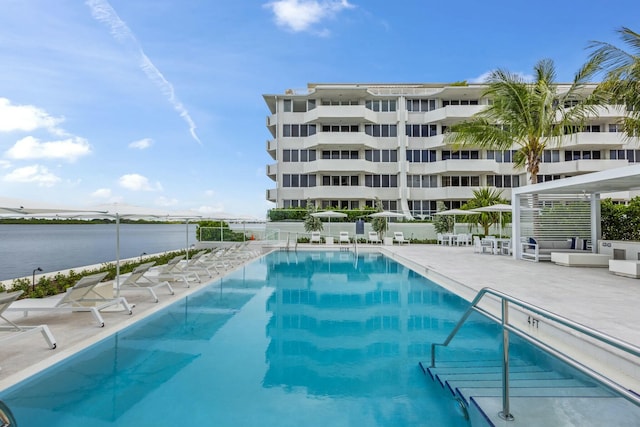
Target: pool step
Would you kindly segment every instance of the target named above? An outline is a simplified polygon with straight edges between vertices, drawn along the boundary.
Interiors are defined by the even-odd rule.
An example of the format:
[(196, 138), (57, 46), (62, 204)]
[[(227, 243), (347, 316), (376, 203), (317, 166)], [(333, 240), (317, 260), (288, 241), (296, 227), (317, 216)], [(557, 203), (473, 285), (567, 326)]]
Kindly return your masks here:
[[(606, 389), (588, 381), (541, 368), (536, 365), (514, 360), (510, 365), (509, 373), (511, 413), (517, 416), (517, 422), (508, 424), (515, 426), (520, 425), (548, 427), (554, 425), (577, 425), (594, 426), (598, 425), (635, 426), (640, 425), (640, 409)], [(463, 361), (444, 363), (432, 368), (425, 363), (420, 363), (423, 372), (450, 395), (458, 401), (464, 415), (470, 417), (473, 426), (495, 426), (508, 425), (497, 415), (502, 408), (502, 366), (494, 360), (480, 360), (473, 363)], [(591, 418), (596, 421), (585, 424), (580, 412), (589, 407), (589, 402), (596, 408), (600, 408), (601, 415), (592, 414)]]

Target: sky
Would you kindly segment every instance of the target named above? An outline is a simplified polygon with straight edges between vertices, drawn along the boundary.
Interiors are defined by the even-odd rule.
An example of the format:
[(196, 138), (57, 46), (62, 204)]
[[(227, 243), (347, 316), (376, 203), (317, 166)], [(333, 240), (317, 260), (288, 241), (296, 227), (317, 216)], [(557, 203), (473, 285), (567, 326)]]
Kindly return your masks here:
[(194, 210), (204, 215), (225, 213), (265, 218), (267, 210), (276, 206), (266, 200), (266, 190), (276, 186), (266, 175), (266, 165), (276, 162), (266, 152), (266, 141), (272, 138), (265, 125), (269, 113), (263, 94), (283, 94), (286, 89), (304, 90), (308, 83), (415, 83), (480, 82), (496, 67), (528, 76), (538, 60), (549, 58), (555, 62), (558, 82), (568, 82), (588, 57), (590, 41), (610, 42), (622, 47), (616, 31), (625, 26), (640, 32), (640, 2), (609, 0), (515, 2), (511, 1), (341, 0), (0, 0), (0, 196), (82, 207), (116, 203), (171, 210)]

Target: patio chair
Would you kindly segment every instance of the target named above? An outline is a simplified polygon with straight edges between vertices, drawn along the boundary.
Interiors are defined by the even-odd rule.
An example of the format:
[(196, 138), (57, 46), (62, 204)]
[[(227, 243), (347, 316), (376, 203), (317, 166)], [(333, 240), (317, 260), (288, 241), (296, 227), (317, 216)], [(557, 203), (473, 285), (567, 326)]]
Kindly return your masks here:
[(394, 242), (396, 242), (400, 245), (409, 243), (409, 240), (405, 239), (403, 233), (404, 232), (400, 232), (396, 231), (398, 232), (394, 232), (394, 238), (393, 236)]
[(375, 244), (382, 244), (382, 240), (379, 238), (378, 233), (374, 231), (370, 231), (368, 235), (368, 243)]
[(437, 233), (436, 238), (438, 246), (439, 245), (444, 245), (445, 243), (445, 241), (443, 233)]
[(470, 238), (468, 234), (464, 233), (461, 233), (457, 235), (456, 240), (456, 244), (459, 246), (466, 246), (470, 244)]
[(22, 311), (26, 317), (29, 312), (35, 311), (46, 312), (91, 312), (100, 327), (104, 327), (104, 321), (100, 313), (104, 308), (121, 306), (131, 315), (134, 305), (129, 304), (124, 297), (108, 298), (96, 292), (95, 288), (108, 273), (104, 272), (83, 277), (74, 286), (67, 289), (65, 293), (45, 298), (31, 298), (14, 301), (7, 309), (7, 311)]
[(339, 234), (339, 244), (350, 244), (350, 240), (349, 233), (345, 231), (341, 231)]
[(196, 272), (187, 270), (185, 266), (180, 265), (180, 263), (185, 257), (185, 255), (179, 255), (169, 260), (167, 264), (152, 268), (148, 270), (146, 277), (156, 282), (165, 281), (171, 282), (182, 281), (186, 287), (190, 287), (190, 282), (195, 281), (199, 283), (201, 281), (199, 276)]
[(120, 276), (125, 278), (125, 280), (119, 284), (120, 291), (133, 290), (139, 290), (143, 289), (149, 292), (156, 303), (159, 301), (155, 289), (162, 287), (166, 287), (171, 295), (176, 294), (168, 281), (155, 281), (145, 275), (148, 271), (156, 262), (150, 262), (148, 263), (142, 264), (137, 267), (128, 275)]
[(4, 347), (5, 343), (14, 339), (19, 338), (34, 332), (41, 332), (51, 349), (55, 349), (57, 345), (54, 337), (50, 331), (47, 325), (28, 326), (18, 325), (10, 320), (3, 316), (3, 312), (14, 302), (24, 292), (22, 290), (6, 293), (0, 293), (0, 318), (8, 325), (0, 325), (0, 331), (7, 331), (7, 333), (0, 334), (0, 344)]
[(314, 232), (311, 232), (310, 243), (316, 243), (320, 244), (321, 242), (321, 237), (320, 232), (316, 231), (312, 231)]

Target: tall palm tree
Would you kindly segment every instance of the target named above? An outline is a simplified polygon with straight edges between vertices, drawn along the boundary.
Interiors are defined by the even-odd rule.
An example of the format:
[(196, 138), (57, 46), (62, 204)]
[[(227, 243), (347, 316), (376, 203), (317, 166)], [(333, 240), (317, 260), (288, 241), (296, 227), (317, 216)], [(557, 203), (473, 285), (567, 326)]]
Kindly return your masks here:
[(457, 146), (470, 146), (488, 149), (506, 150), (516, 146), (517, 150), (514, 161), (516, 167), (525, 167), (532, 183), (536, 183), (543, 151), (551, 145), (560, 146), (562, 138), (581, 125), (590, 114), (595, 114), (595, 105), (600, 105), (599, 93), (585, 90), (589, 80), (598, 68), (596, 63), (588, 62), (576, 74), (571, 84), (561, 85), (555, 82), (555, 66), (551, 60), (546, 59), (538, 62), (534, 68), (534, 80), (529, 82), (519, 75), (500, 69), (492, 71), (486, 82), (488, 86), (482, 95), (490, 99), (492, 103), (466, 121), (452, 126), (445, 136), (445, 142)]
[(627, 106), (628, 115), (623, 121), (624, 130), (629, 137), (640, 136), (640, 35), (628, 28), (623, 27), (617, 31), (623, 43), (627, 45), (630, 50), (626, 51), (609, 43), (594, 41), (588, 46), (592, 50), (589, 61), (598, 65), (605, 74), (604, 82), (598, 87), (610, 96), (609, 103)]

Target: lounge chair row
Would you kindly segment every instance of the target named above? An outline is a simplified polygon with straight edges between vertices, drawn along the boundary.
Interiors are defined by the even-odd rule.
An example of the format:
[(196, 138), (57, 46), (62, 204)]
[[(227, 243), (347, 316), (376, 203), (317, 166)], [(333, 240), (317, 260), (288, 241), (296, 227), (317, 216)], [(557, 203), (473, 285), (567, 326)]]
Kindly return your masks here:
[(158, 302), (157, 290), (164, 287), (171, 296), (175, 293), (171, 283), (180, 282), (189, 287), (192, 282), (201, 282), (200, 275), (206, 273), (210, 277), (258, 255), (259, 254), (248, 249), (246, 245), (240, 244), (226, 249), (210, 252), (202, 251), (197, 253), (187, 262), (184, 255), (174, 257), (165, 265), (152, 268), (155, 263), (151, 262), (139, 265), (131, 273), (121, 276), (114, 281), (114, 297), (103, 289), (97, 289), (107, 274), (106, 272), (84, 276), (74, 285), (61, 294), (45, 298), (34, 298), (18, 299), (24, 291), (5, 292), (0, 294), (0, 331), (9, 332), (0, 334), (0, 345), (33, 332), (41, 332), (49, 347), (53, 349), (57, 347), (56, 340), (47, 325), (23, 326), (5, 317), (4, 313), (21, 312), (25, 317), (31, 312), (53, 313), (90, 312), (100, 327), (105, 327), (101, 311), (107, 308), (118, 307), (129, 314), (133, 313), (134, 304), (130, 304), (125, 297), (120, 296), (120, 292), (135, 290), (147, 290), (154, 301)]

